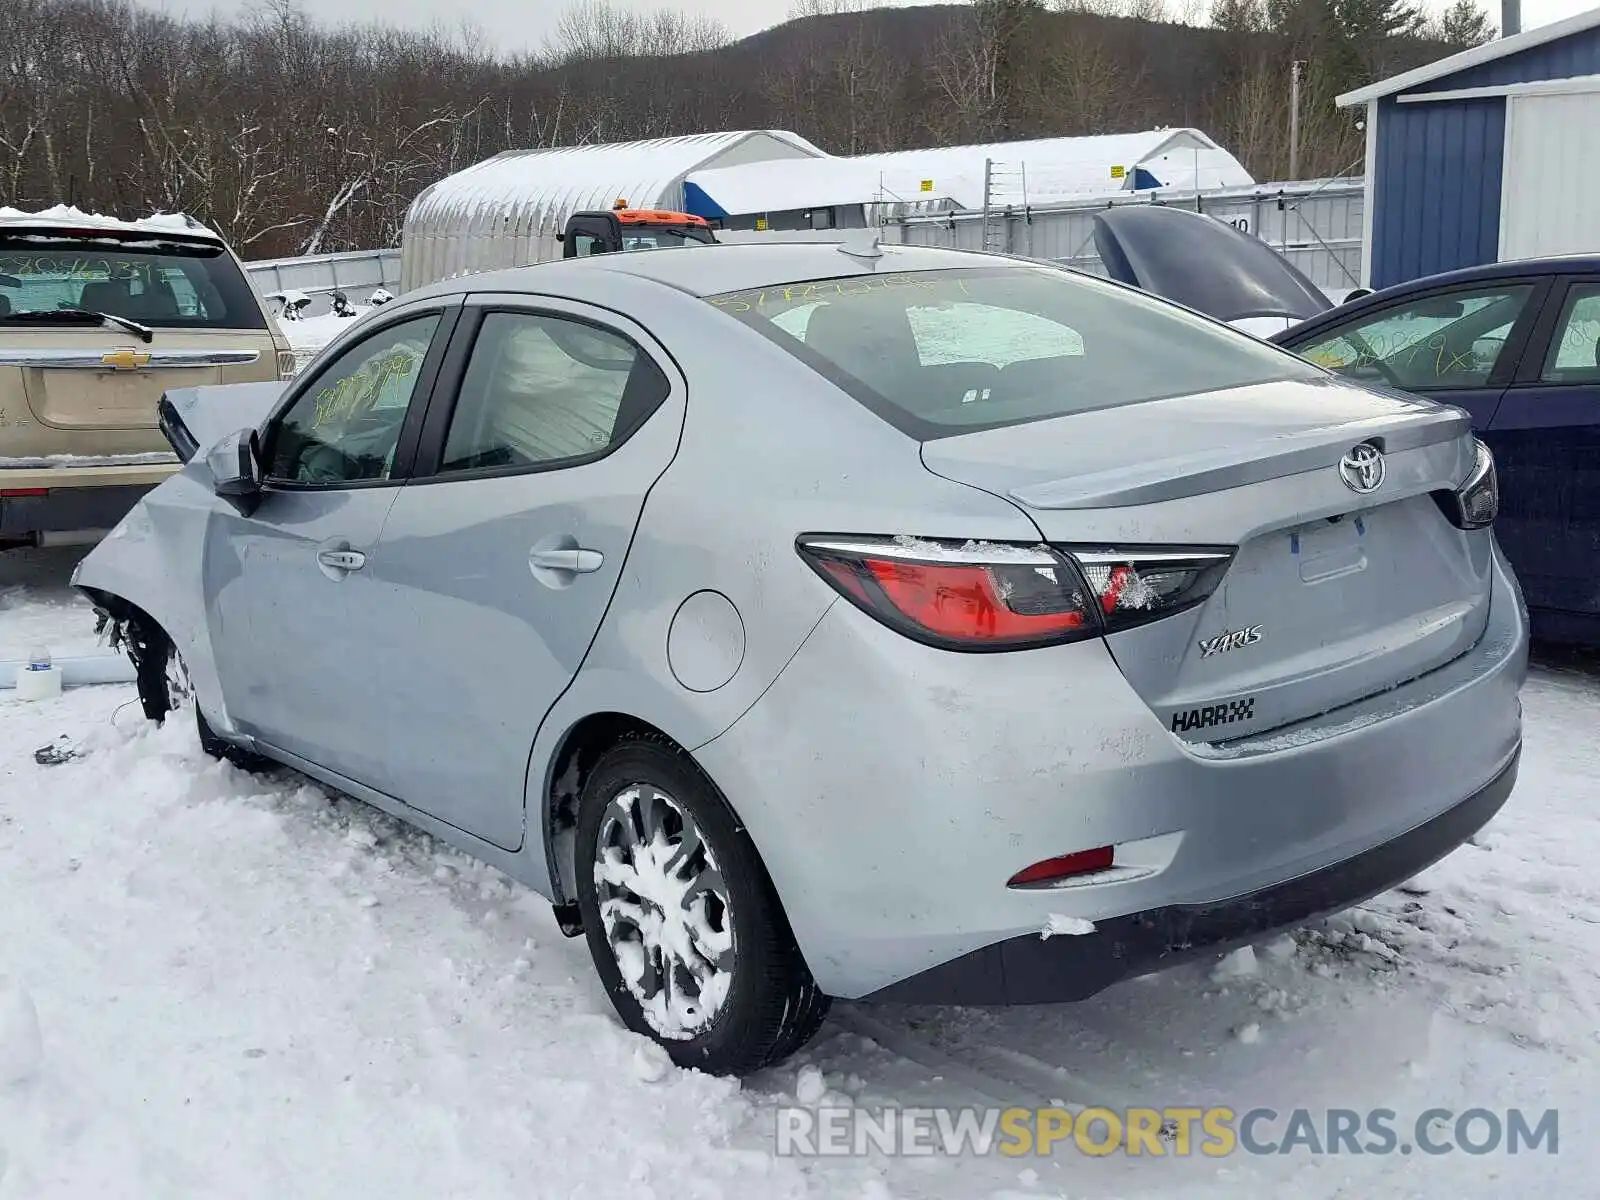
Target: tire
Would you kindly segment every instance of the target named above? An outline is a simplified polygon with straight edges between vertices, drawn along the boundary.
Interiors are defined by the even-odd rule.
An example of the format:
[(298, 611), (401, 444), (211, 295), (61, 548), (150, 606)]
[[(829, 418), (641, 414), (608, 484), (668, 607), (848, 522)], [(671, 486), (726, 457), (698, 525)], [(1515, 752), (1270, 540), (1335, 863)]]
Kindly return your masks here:
[(217, 736), (198, 708), (187, 669), (178, 651), (164, 631), (141, 624), (129, 628), (129, 654), (135, 666), (138, 693), (144, 716), (158, 725), (164, 725), (168, 717), (192, 712), (201, 747), (209, 756), (229, 761), (245, 770), (256, 771), (267, 769), (271, 764), (260, 756), (234, 746)]
[(594, 965), (624, 1025), (662, 1045), (676, 1064), (713, 1074), (744, 1076), (794, 1053), (818, 1031), (830, 1005), (811, 977), (770, 880), (752, 842), (718, 792), (687, 755), (663, 740), (632, 738), (604, 753), (589, 774), (581, 792), (577, 826), (578, 904)]

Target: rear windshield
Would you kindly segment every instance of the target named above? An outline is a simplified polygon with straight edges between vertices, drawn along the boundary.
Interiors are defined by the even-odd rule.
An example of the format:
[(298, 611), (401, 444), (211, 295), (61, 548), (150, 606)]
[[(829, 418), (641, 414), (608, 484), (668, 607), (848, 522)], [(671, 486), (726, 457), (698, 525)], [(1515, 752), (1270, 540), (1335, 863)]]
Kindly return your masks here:
[(65, 241), (57, 236), (8, 236), (0, 236), (0, 318), (76, 307), (120, 316), (148, 325), (183, 328), (265, 329), (265, 318), (244, 275), (231, 256), (221, 250), (156, 240), (133, 247), (106, 240)]
[(763, 332), (912, 437), (925, 440), (1108, 407), (1281, 380), (1322, 378), (1324, 372), (1271, 345), (1139, 292), (1055, 267), (1011, 266), (851, 277), (730, 293), (709, 298), (713, 305)]

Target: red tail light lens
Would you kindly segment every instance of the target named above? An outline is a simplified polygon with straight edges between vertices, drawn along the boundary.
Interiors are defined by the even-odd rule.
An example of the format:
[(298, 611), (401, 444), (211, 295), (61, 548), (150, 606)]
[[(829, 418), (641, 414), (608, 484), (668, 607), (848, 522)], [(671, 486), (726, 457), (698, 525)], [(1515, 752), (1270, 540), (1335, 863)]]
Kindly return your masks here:
[(797, 548), (820, 575), (865, 611), (896, 630), (924, 643), (957, 650), (1007, 650), (1064, 642), (1099, 635), (1100, 627), (1092, 599), (1076, 569), (1064, 557), (1042, 546), (918, 541), (910, 538), (801, 538)]
[(1183, 549), (1098, 549), (1058, 547), (1075, 560), (1097, 601), (1107, 633), (1164, 618), (1203, 601), (1215, 590), (1234, 553), (1229, 548)]

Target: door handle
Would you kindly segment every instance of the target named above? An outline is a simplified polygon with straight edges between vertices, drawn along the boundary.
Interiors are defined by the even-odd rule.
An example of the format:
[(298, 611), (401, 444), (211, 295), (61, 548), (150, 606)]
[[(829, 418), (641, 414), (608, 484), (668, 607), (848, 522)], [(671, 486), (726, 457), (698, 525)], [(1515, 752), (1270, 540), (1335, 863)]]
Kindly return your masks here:
[(345, 571), (353, 571), (363, 569), (366, 559), (362, 552), (351, 550), (337, 550), (327, 549), (319, 551), (318, 556), (319, 564), (332, 570)]
[(604, 560), (601, 552), (583, 548), (558, 548), (531, 551), (529, 559), (530, 566), (536, 569), (568, 572), (579, 574), (597, 572), (603, 565)]

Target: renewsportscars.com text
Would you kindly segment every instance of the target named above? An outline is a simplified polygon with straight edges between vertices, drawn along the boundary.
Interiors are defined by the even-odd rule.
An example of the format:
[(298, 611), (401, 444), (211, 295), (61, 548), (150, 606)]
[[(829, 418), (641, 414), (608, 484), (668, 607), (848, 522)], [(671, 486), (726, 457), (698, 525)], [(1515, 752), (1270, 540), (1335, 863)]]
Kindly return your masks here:
[(1428, 1108), (1408, 1116), (1389, 1109), (1236, 1109), (1218, 1106), (1114, 1109), (1020, 1108), (779, 1108), (776, 1115), (777, 1154), (788, 1156), (980, 1156), (1127, 1155), (1224, 1157), (1240, 1153), (1255, 1155), (1432, 1155), (1555, 1154), (1559, 1152), (1559, 1112), (1554, 1109)]

